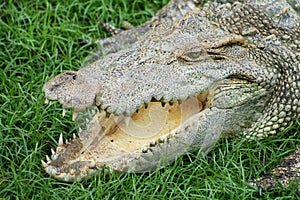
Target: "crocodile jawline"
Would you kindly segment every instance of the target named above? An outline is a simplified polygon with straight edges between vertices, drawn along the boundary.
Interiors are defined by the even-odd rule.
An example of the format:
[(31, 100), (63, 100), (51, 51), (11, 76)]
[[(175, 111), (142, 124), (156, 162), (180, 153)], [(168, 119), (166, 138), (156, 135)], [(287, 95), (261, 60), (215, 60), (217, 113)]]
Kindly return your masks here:
[(177, 101), (166, 103), (153, 100), (139, 109), (131, 117), (117, 116), (113, 114), (108, 115), (104, 111), (99, 112), (98, 108), (92, 119), (86, 123), (86, 130), (79, 129), (79, 137), (74, 136), (73, 140), (68, 140), (64, 145), (62, 134), (59, 139), (56, 151), (52, 150), (51, 158), (47, 156), (47, 162), (42, 161), (44, 167), (47, 173), (60, 180), (69, 182), (82, 179), (77, 174), (86, 174), (86, 176), (91, 176), (99, 171), (99, 168), (106, 168), (112, 170), (124, 171), (129, 169), (126, 167), (118, 167), (110, 166), (109, 163), (119, 163), (115, 160), (123, 160), (131, 156), (138, 156), (149, 151), (152, 147), (162, 145), (167, 142), (169, 138), (176, 137), (178, 128), (180, 129), (183, 123), (193, 116), (201, 112), (210, 106), (210, 97), (208, 90), (196, 96), (182, 101)]

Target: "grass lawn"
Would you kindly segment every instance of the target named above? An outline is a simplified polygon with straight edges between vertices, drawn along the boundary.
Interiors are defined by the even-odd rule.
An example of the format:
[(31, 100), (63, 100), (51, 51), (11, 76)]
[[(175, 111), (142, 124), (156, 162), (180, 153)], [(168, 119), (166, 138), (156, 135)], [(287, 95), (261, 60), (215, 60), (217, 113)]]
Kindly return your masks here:
[(0, 102), (0, 199), (199, 199), (253, 199), (257, 198), (268, 199), (290, 199), (296, 196), (296, 188), (291, 186), (287, 189), (280, 188), (272, 192), (266, 192), (260, 197), (255, 189), (247, 184), (248, 179), (257, 177), (269, 171), (299, 143), (299, 125), (290, 128), (288, 136), (283, 133), (275, 137), (259, 141), (254, 141), (241, 144), (239, 139), (235, 140), (222, 139), (210, 154), (202, 158), (197, 158), (197, 152), (180, 157), (175, 163), (155, 172), (142, 174), (114, 173), (105, 175), (101, 173), (90, 180), (78, 183), (63, 183), (49, 177), (44, 171), (40, 161), (46, 154), (50, 154), (50, 149), (56, 147), (57, 140), (61, 131), (66, 136), (70, 137), (75, 130), (71, 112), (67, 112), (67, 116), (62, 118), (62, 107), (57, 103), (44, 105), (43, 85), (49, 78), (67, 70), (79, 70), (85, 58), (96, 46), (92, 44), (81, 46), (77, 43), (83, 40), (108, 37), (97, 24), (102, 21), (109, 22), (119, 27), (124, 19), (136, 25), (147, 20), (167, 2), (155, 0), (151, 3), (145, 0), (137, 0), (129, 4), (124, 0), (92, 0), (88, 2), (84, 0), (68, 0), (64, 1), (52, 0), (38, 1), (30, 0), (12, 1), (8, 0), (0, 4)]

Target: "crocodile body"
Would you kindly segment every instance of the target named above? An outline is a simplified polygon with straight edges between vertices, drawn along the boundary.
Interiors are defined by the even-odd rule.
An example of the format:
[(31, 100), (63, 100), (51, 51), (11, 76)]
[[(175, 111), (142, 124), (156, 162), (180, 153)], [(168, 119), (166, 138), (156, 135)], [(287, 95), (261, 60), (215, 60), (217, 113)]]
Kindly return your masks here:
[[(136, 28), (121, 32), (114, 36), (99, 41), (108, 55), (100, 59), (102, 52), (96, 54), (99, 59), (78, 71), (69, 71), (55, 77), (46, 83), (43, 89), (48, 100), (58, 100), (65, 109), (73, 109), (73, 117), (79, 125), (79, 135), (65, 145), (61, 134), (57, 148), (51, 158), (47, 157), (47, 162), (42, 162), (47, 173), (56, 178), (63, 181), (81, 180), (96, 174), (102, 169), (122, 171), (143, 172), (157, 169), (173, 161), (180, 155), (198, 148), (204, 153), (208, 152), (221, 137), (242, 135), (246, 139), (262, 138), (279, 133), (292, 124), (300, 115), (300, 73), (299, 1), (267, 0), (255, 3), (243, 2), (211, 1), (200, 6), (197, 1), (173, 0), (148, 22)], [(300, 175), (299, 160), (299, 150), (290, 156), (295, 162), (286, 159), (273, 171), (282, 185), (286, 186)], [(271, 189), (275, 187), (276, 181), (271, 174), (250, 182), (264, 189)]]

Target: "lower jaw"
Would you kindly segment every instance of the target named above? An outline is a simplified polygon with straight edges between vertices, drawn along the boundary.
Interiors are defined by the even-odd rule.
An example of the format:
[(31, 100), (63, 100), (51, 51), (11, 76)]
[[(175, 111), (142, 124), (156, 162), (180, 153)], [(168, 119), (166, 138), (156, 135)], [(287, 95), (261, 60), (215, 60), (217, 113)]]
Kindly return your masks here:
[[(210, 121), (211, 115), (208, 109), (195, 115), (176, 129), (172, 131), (167, 135), (158, 139), (155, 145), (147, 145), (144, 147), (139, 148), (131, 152), (125, 152), (124, 153), (109, 159), (97, 160), (89, 156), (87, 150), (82, 154), (74, 160), (73, 161), (70, 157), (62, 162), (64, 166), (55, 166), (50, 163), (45, 169), (48, 174), (61, 181), (69, 182), (80, 181), (91, 177), (98, 174), (102, 171), (115, 171), (141, 173), (155, 170), (165, 166), (171, 163), (179, 156), (188, 152), (194, 151), (197, 149), (201, 149), (202, 153), (205, 154), (211, 149), (221, 136), (220, 126), (213, 127), (215, 131), (211, 132), (211, 130), (205, 130), (201, 133), (198, 132), (203, 126), (200, 120), (206, 118)], [(64, 157), (69, 155), (60, 154)], [(78, 138), (79, 142), (83, 142)]]

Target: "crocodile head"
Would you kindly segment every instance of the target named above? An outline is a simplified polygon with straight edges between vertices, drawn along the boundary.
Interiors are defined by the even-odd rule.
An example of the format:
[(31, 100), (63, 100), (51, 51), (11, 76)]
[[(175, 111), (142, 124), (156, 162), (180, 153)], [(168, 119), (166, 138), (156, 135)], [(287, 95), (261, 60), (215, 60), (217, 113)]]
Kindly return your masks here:
[[(55, 77), (46, 83), (43, 89), (48, 100), (57, 100), (62, 104), (64, 109), (73, 109), (73, 118), (77, 120), (80, 125), (78, 136), (64, 144), (62, 135), (58, 142), (58, 146), (51, 158), (47, 157), (47, 162), (42, 161), (47, 173), (56, 178), (63, 181), (70, 181), (81, 180), (96, 174), (102, 169), (122, 171), (141, 172), (153, 170), (165, 165), (175, 160), (178, 156), (199, 147), (204, 153), (211, 149), (220, 137), (251, 129), (261, 126), (260, 122), (267, 122), (266, 113), (274, 112), (268, 110), (276, 87), (276, 68), (266, 66), (267, 59), (261, 59), (263, 52), (253, 44), (249, 43), (246, 36), (237, 35), (224, 31), (213, 24), (199, 11), (192, 11), (170, 26), (157, 25), (139, 41), (123, 50), (109, 55), (78, 71), (66, 72)], [(271, 123), (271, 132), (278, 129)], [(265, 49), (274, 45), (265, 43)]]

